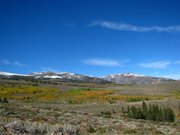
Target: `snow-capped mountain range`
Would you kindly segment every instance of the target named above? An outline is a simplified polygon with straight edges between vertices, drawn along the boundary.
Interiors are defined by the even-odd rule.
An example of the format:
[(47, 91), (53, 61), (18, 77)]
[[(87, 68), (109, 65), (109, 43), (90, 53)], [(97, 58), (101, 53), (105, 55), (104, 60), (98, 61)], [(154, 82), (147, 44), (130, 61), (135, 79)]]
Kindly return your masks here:
[(20, 74), (4, 72), (0, 72), (0, 77), (3, 78), (20, 78), (22, 79), (27, 78), (25, 79), (29, 78), (39, 80), (40, 80), (57, 81), (55, 82), (61, 81), (59, 82), (64, 81), (62, 82), (66, 81), (70, 82), (71, 81), (86, 82), (101, 83), (110, 83), (110, 82), (100, 78), (84, 75), (72, 73), (66, 72), (55, 73), (53, 72), (35, 72), (31, 74)]
[(5, 72), (0, 72), (0, 75), (3, 76), (28, 76), (30, 75), (20, 74), (13, 73)]
[[(41, 78), (57, 79), (62, 79), (77, 80), (82, 80), (83, 82), (83, 79), (87, 78), (85, 77), (90, 77), (88, 76), (82, 75), (73, 73), (65, 72), (56, 73), (52, 72), (36, 72), (29, 75), (36, 78), (36, 79)], [(91, 76), (90, 78), (92, 78)]]
[(4, 72), (0, 72), (0, 77), (6, 78), (21, 77), (30, 77), (35, 79), (39, 79), (44, 80), (42, 79), (53, 81), (75, 81), (86, 82), (103, 83), (108, 83), (125, 84), (149, 84), (165, 82), (173, 80), (172, 79), (157, 77), (145, 76), (141, 74), (128, 73), (122, 74), (114, 74), (108, 75), (101, 77), (96, 77), (84, 75), (72, 73), (66, 72), (55, 73), (53, 72), (35, 72), (31, 74), (20, 74)]
[(108, 76), (112, 78), (117, 78), (115, 77), (120, 76), (133, 77), (144, 77), (144, 75), (140, 74), (130, 73), (127, 73), (123, 74), (112, 74), (105, 76), (101, 77), (104, 78), (106, 78)]
[(159, 83), (169, 81), (173, 79), (158, 77), (147, 76), (140, 74), (127, 73), (125, 74), (113, 74), (101, 77), (105, 80), (119, 84), (148, 84)]

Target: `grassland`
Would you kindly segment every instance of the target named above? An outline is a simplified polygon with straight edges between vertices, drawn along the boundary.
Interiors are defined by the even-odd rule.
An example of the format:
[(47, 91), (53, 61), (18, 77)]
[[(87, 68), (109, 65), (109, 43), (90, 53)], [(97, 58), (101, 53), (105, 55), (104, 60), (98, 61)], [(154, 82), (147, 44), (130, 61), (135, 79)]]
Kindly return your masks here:
[[(180, 133), (180, 88), (180, 82), (172, 82), (164, 84), (155, 85), (115, 85), (111, 84), (107, 85), (82, 83), (64, 83), (56, 85), (50, 84), (38, 84), (26, 82), (1, 80), (0, 83), (0, 98), (2, 99), (6, 97), (9, 103), (0, 102), (0, 133), (3, 135), (19, 134), (36, 135), (57, 135), (62, 134), (75, 135), (79, 134), (83, 135), (90, 134), (104, 135), (115, 134), (178, 134)], [(176, 118), (175, 122), (159, 122), (131, 119), (123, 116), (122, 110), (126, 112), (127, 106), (141, 106), (143, 100), (148, 104), (156, 104), (160, 106), (168, 107), (172, 108)]]
[(1, 85), (0, 88), (0, 97), (2, 98), (7, 97), (5, 98), (16, 100), (28, 102), (60, 102), (64, 101), (70, 103), (70, 104), (93, 103), (93, 102), (98, 103), (107, 103), (107, 102), (111, 103), (115, 103), (119, 101), (123, 101), (132, 102), (141, 101), (146, 100), (144, 101), (155, 100), (162, 100), (169, 97), (177, 99), (179, 99), (180, 96), (179, 91), (174, 91), (176, 90), (170, 91), (172, 92), (167, 95), (142, 95), (144, 94), (139, 95), (121, 94), (121, 90), (117, 91), (118, 90), (109, 90), (105, 88), (81, 88), (71, 89), (62, 92), (61, 89), (59, 89), (55, 87), (43, 87), (24, 85)]

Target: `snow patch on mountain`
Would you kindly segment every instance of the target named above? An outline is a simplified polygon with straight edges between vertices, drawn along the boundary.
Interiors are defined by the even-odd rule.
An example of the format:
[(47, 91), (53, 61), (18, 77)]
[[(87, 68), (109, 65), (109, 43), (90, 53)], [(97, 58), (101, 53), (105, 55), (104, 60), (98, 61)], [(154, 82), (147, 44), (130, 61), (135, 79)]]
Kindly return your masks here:
[(142, 75), (142, 74), (126, 73), (124, 74), (113, 74), (105, 76), (102, 77), (102, 79), (115, 83), (120, 84), (151, 84), (164, 82), (170, 80), (170, 79), (158, 77), (146, 76)]
[(0, 72), (0, 75), (7, 76), (28, 76), (30, 75), (20, 74), (13, 73), (5, 72)]
[(50, 78), (54, 79), (58, 78), (62, 78), (63, 77), (55, 75), (49, 76), (51, 75), (45, 75), (44, 78)]
[(116, 78), (117, 76), (128, 77), (144, 77), (144, 75), (140, 74), (130, 73), (126, 73), (124, 74), (112, 74), (104, 76), (101, 78), (111, 77), (112, 78)]

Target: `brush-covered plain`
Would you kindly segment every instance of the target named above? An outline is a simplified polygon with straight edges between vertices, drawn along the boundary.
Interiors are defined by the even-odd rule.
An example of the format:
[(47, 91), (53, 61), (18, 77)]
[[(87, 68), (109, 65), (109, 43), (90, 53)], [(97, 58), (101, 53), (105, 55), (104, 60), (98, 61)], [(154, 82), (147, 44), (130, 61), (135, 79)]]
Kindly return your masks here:
[[(13, 134), (17, 135), (21, 134), (34, 135), (52, 135), (66, 134), (71, 135), (102, 134), (102, 135), (117, 134), (180, 134), (180, 88), (180, 82), (171, 82), (163, 84), (151, 85), (126, 85), (104, 84), (80, 83), (66, 83), (56, 84), (33, 83), (21, 81), (1, 80), (0, 85), (0, 133), (3, 135)], [(160, 107), (158, 108), (171, 108), (174, 114), (174, 118), (173, 121), (164, 121), (141, 119), (135, 119), (132, 117), (128, 117), (127, 112), (129, 108), (135, 107), (141, 109), (143, 100), (148, 106), (155, 105)]]

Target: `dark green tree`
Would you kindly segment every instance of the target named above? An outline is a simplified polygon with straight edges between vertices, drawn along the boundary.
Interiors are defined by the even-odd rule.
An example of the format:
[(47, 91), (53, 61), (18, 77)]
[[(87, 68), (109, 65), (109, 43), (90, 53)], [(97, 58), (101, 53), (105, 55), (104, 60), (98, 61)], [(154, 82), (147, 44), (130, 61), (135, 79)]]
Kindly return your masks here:
[(133, 106), (131, 109), (132, 113), (132, 118), (138, 119), (138, 114), (139, 116), (138, 112), (138, 109), (137, 108)]
[(143, 101), (142, 106), (142, 113), (143, 117), (142, 115), (143, 119), (147, 119), (146, 118), (148, 114), (148, 109), (146, 104), (145, 101)]
[(128, 105), (127, 112), (127, 117), (133, 118), (136, 119), (143, 119), (147, 120), (160, 121), (164, 121), (173, 122), (175, 120), (175, 116), (173, 111), (170, 107), (166, 108), (164, 107), (162, 108), (157, 105), (149, 105), (148, 108), (145, 102), (143, 102), (142, 105), (142, 109), (140, 108), (138, 108), (134, 106), (130, 107)]
[(150, 103), (149, 107), (146, 117), (147, 120), (152, 120), (153, 118), (153, 112), (152, 105)]
[(175, 116), (173, 110), (169, 107), (167, 108), (166, 109), (167, 113), (166, 111), (166, 120), (170, 122), (173, 122), (175, 118)]

